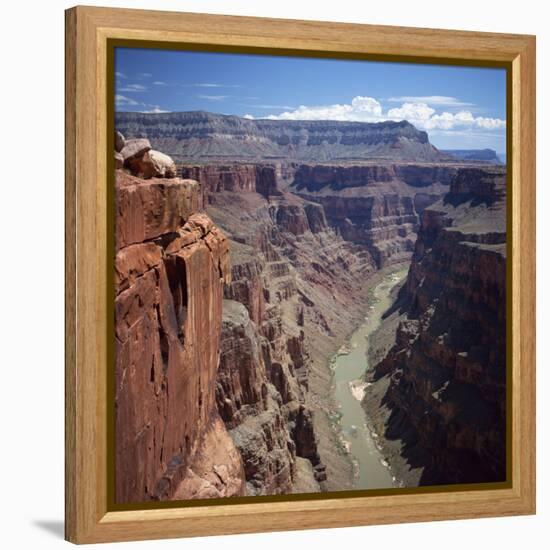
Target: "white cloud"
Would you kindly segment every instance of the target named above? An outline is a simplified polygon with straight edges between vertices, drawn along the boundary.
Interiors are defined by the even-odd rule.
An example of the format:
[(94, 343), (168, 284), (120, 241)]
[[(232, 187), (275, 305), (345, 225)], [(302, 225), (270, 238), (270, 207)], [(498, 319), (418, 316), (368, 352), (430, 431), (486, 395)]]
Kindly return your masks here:
[(389, 109), (387, 113), (387, 117), (392, 120), (407, 120), (417, 127), (427, 130), (439, 129), (444, 130), (451, 130), (457, 128), (473, 128), (491, 130), (505, 129), (506, 124), (504, 120), (479, 116), (475, 117), (470, 111), (462, 110), (456, 113), (445, 112), (439, 113), (424, 103), (404, 103), (401, 107)]
[(425, 103), (404, 103), (401, 107), (389, 109), (387, 113), (389, 119), (424, 121), (429, 119), (436, 111)]
[(204, 95), (200, 94), (196, 96), (199, 98), (204, 99), (212, 101), (221, 101), (229, 97), (230, 96), (224, 95)]
[(123, 79), (127, 78), (126, 75), (126, 74), (117, 71), (116, 73), (115, 71), (115, 76), (118, 78)]
[(474, 104), (461, 101), (455, 97), (447, 96), (431, 95), (433, 96), (407, 96), (391, 97), (386, 101), (397, 103), (425, 103), (430, 105), (445, 106), (473, 106)]
[(128, 84), (121, 88), (117, 89), (122, 92), (143, 92), (147, 91), (147, 87), (143, 85), (139, 84)]
[(458, 128), (467, 128), (489, 130), (494, 130), (503, 129), (507, 126), (505, 120), (478, 116), (474, 117), (472, 113), (468, 111), (461, 111), (454, 114), (446, 112), (434, 115), (424, 123), (423, 127), (428, 130), (435, 129), (439, 129), (448, 130)]
[(168, 113), (172, 111), (162, 109), (158, 106), (154, 106), (153, 108), (149, 110), (143, 110), (138, 112), (145, 113), (153, 114)]
[[(454, 129), (487, 131), (492, 130), (503, 130), (506, 126), (506, 121), (502, 119), (476, 116), (466, 109), (453, 113), (445, 111), (439, 113), (426, 102), (405, 102), (401, 106), (389, 109), (384, 113), (380, 102), (374, 98), (363, 96), (355, 96), (349, 104), (336, 104), (321, 106), (309, 106), (301, 105), (296, 109), (277, 114), (271, 114), (265, 118), (275, 120), (328, 120), (374, 122), (389, 120), (399, 121), (406, 120), (418, 128), (424, 130), (454, 130)], [(443, 96), (425, 96), (425, 98), (439, 98)], [(255, 118), (248, 114), (246, 118)]]
[(213, 83), (196, 83), (198, 84), (193, 84), (190, 86), (198, 87), (211, 88), (215, 88), (222, 87), (222, 85), (221, 84)]
[(135, 106), (140, 105), (140, 103), (134, 100), (123, 95), (117, 94), (115, 96), (115, 102), (117, 106)]
[(151, 73), (145, 72), (141, 72), (143, 73), (138, 73), (138, 77), (139, 76), (143, 78), (151, 78), (153, 75)]
[(167, 86), (168, 84), (166, 82), (162, 81), (153, 81), (152, 85), (163, 86)]
[(159, 105), (157, 105), (139, 102), (133, 99), (126, 96), (119, 94), (115, 94), (115, 103), (117, 107), (141, 107), (142, 109), (136, 112), (149, 113), (165, 113), (170, 111), (162, 109)]
[(242, 116), (244, 117), (243, 118), (251, 120), (253, 120), (255, 117), (250, 114), (246, 114)]
[(182, 84), (183, 87), (189, 87), (210, 88), (240, 88), (241, 86), (236, 84), (232, 84), (212, 83), (195, 83), (191, 84)]
[(380, 120), (382, 113), (382, 108), (380, 103), (374, 98), (362, 96), (357, 96), (352, 99), (351, 104), (335, 104), (324, 106), (312, 106), (310, 107), (303, 105), (292, 111), (286, 111), (278, 115), (271, 115), (266, 118), (277, 120), (338, 120), (343, 121), (347, 120), (364, 121), (368, 122)]
[(267, 104), (251, 104), (247, 105), (244, 105), (252, 108), (263, 109), (283, 109), (290, 110), (295, 109), (295, 107), (287, 105)]

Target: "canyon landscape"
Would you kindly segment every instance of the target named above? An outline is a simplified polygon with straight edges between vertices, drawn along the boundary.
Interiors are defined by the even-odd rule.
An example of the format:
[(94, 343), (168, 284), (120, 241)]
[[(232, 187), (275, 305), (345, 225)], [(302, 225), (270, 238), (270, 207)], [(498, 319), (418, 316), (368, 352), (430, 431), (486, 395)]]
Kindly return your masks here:
[[(419, 108), (409, 108), (410, 121), (389, 109), (385, 115), (363, 97), (349, 108), (360, 113), (348, 120), (326, 109), (314, 119), (302, 107), (270, 118), (195, 110), (162, 112), (130, 97), (129, 67), (119, 77), (114, 141), (115, 187), (115, 392), (115, 499), (120, 505), (153, 501), (297, 494), (505, 481), (506, 473), (506, 165), (491, 148), (437, 147), (431, 142), (429, 125), (448, 118), (425, 110), (430, 118), (419, 121)], [(473, 125), (498, 127), (497, 119), (477, 116)], [(197, 89), (216, 87), (199, 82)]]

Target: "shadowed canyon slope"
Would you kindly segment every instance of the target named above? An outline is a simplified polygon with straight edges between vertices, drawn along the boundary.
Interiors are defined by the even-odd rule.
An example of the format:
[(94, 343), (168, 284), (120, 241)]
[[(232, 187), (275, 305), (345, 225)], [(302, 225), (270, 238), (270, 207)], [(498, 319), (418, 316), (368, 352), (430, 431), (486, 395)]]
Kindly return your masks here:
[[(366, 379), (371, 382), (364, 403), (377, 433), (383, 436), (386, 451), (399, 477), (411, 484), (425, 484), (503, 481), (506, 475), (505, 445), (506, 407), (506, 199), (505, 169), (496, 168), (462, 169), (453, 180), (449, 192), (440, 201), (425, 209), (408, 277), (393, 311), (388, 311), (385, 323), (379, 331), (378, 345), (385, 340), (389, 344), (387, 353)], [(384, 354), (384, 349), (378, 349), (379, 356)]]
[(368, 158), (419, 161), (441, 161), (449, 158), (430, 144), (426, 132), (420, 131), (406, 121), (372, 123), (333, 121), (313, 121), (251, 120), (234, 116), (197, 111), (189, 112), (156, 114), (120, 112), (116, 114), (116, 126), (125, 136), (134, 138), (147, 137), (154, 147), (170, 155), (177, 160), (225, 160), (234, 161), (285, 160), (308, 160), (320, 162), (342, 159), (359, 160)]

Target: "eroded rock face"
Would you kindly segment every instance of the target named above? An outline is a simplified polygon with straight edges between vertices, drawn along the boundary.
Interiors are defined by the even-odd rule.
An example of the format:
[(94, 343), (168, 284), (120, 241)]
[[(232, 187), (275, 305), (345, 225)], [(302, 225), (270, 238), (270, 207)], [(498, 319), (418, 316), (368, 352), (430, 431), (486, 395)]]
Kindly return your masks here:
[(364, 187), (368, 185), (398, 180), (412, 187), (428, 187), (438, 182), (448, 186), (458, 169), (454, 165), (420, 164), (372, 164), (361, 163), (351, 164), (305, 164), (297, 165), (293, 178), (293, 185), (299, 193), (305, 188), (308, 192), (322, 191), (328, 186), (331, 191), (339, 191), (348, 188)]
[(116, 248), (122, 248), (130, 244), (141, 243), (173, 232), (179, 227), (183, 226), (192, 214), (199, 210), (200, 202), (199, 184), (193, 180), (171, 179), (152, 179), (145, 181), (141, 179), (119, 171), (117, 177), (116, 215), (117, 222), (116, 229)]
[(295, 165), (293, 175), (286, 174), (291, 184), (289, 189), (301, 197), (321, 205), (327, 223), (334, 227), (345, 240), (364, 245), (372, 255), (378, 267), (382, 268), (409, 260), (413, 254), (421, 212), (448, 191), (451, 179), (457, 174), (457, 165), (413, 164), (362, 164), (317, 165), (309, 164)]
[(193, 213), (199, 198), (198, 183), (188, 180), (141, 180), (118, 171), (116, 185), (117, 217), (115, 275), (115, 397), (116, 463), (115, 498), (118, 503), (142, 502), (153, 499), (194, 498), (241, 495), (245, 493), (245, 478), (241, 458), (218, 415), (215, 398), (221, 326), (223, 286), (230, 278), (227, 239), (205, 214)]
[[(182, 390), (180, 403), (199, 403), (193, 421), (179, 423), (173, 440), (168, 440), (161, 469), (140, 473), (139, 481), (149, 498), (194, 498), (243, 494), (257, 495), (349, 489), (352, 472), (350, 460), (339, 453), (329, 415), (335, 412), (330, 397), (331, 374), (325, 363), (364, 316), (369, 279), (378, 269), (414, 259), (406, 288), (407, 308), (393, 347), (377, 368), (373, 388), (381, 388), (384, 399), (373, 414), (381, 423), (378, 429), (389, 441), (406, 440), (407, 455), (400, 464), (415, 479), (409, 484), (465, 481), (499, 477), (503, 386), (499, 358), (504, 337), (496, 329), (470, 339), (472, 326), (495, 318), (502, 323), (503, 231), (497, 222), (489, 231), (478, 226), (492, 216), (502, 220), (502, 173), (466, 171), (439, 154), (422, 134), (406, 124), (372, 125), (332, 124), (248, 125), (240, 120), (182, 113), (164, 117), (123, 116), (122, 125), (130, 137), (148, 136), (155, 147), (200, 164), (177, 164), (183, 178), (142, 180), (119, 172), (117, 284), (121, 295), (133, 289), (140, 294), (126, 304), (121, 326), (133, 330), (148, 322), (136, 339), (144, 343), (132, 356), (137, 363), (149, 355), (143, 349), (156, 349), (155, 328), (166, 318), (176, 320), (170, 339), (158, 337), (162, 361), (168, 352), (194, 366), (184, 351), (190, 322), (188, 266), (208, 272), (208, 260), (191, 260), (203, 240), (209, 253), (227, 246), (214, 228), (193, 213), (203, 208), (229, 238), (231, 254), (217, 254), (219, 277), (226, 280), (223, 307), (203, 305), (211, 314), (194, 327), (218, 326), (221, 331), (219, 369), (212, 376), (209, 361), (200, 363), (201, 376), (184, 378), (195, 390)], [(169, 424), (162, 382), (138, 416), (141, 427), (133, 433), (147, 434), (154, 407)], [(330, 159), (360, 153), (383, 161), (335, 163)], [(176, 450), (175, 439), (195, 442), (184, 452)], [(473, 403), (478, 426), (464, 411), (467, 402)], [(250, 154), (241, 162), (228, 163), (250, 147)], [(147, 449), (157, 449), (157, 440), (146, 439)], [(304, 164), (310, 158), (325, 160), (325, 164)], [(149, 387), (143, 379), (138, 388), (138, 396)], [(211, 421), (201, 420), (205, 409), (211, 410)], [(173, 311), (161, 304), (171, 295)], [(492, 353), (490, 362), (483, 351), (491, 343)], [(218, 341), (208, 333), (210, 346)]]
[(259, 332), (255, 324), (250, 320), (248, 312), (243, 304), (230, 300), (224, 300), (220, 364), (217, 381), (216, 398), (219, 411), (242, 457), (247, 481), (248, 494), (282, 494), (291, 492), (296, 475), (296, 445), (289, 432), (286, 418), (287, 414), (280, 395), (271, 382), (266, 364), (269, 354), (269, 342)]
[[(406, 301), (405, 312), (397, 331), (395, 344), (374, 370), (373, 386), (368, 388), (365, 404), (371, 416), (376, 417), (376, 429), (389, 441), (388, 454), (394, 453), (394, 467), (409, 483), (436, 484), (499, 481), (505, 480), (506, 354), (506, 229), (505, 170), (500, 168), (462, 169), (451, 183), (450, 192), (441, 200), (424, 210), (419, 235), (404, 291)], [(393, 440), (400, 447), (399, 456), (390, 448)], [(376, 398), (377, 388), (387, 388)]]
[(214, 202), (217, 193), (224, 192), (249, 193), (256, 192), (265, 197), (280, 195), (277, 185), (277, 166), (267, 164), (206, 164), (194, 165), (184, 164), (181, 168), (182, 177), (197, 180), (201, 185), (204, 205)]

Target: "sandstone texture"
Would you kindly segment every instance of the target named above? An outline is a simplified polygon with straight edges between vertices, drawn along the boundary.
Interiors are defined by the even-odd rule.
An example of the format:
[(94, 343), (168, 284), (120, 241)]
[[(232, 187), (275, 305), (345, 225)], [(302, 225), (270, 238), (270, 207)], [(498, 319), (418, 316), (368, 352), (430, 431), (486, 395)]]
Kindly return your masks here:
[(117, 189), (116, 212), (117, 219), (116, 234), (117, 247), (121, 248), (128, 245), (150, 240), (172, 232), (177, 228), (183, 226), (188, 218), (199, 209), (200, 201), (200, 195), (199, 184), (195, 181), (176, 178), (170, 179), (153, 179), (145, 180), (120, 172), (117, 176)]
[(394, 343), (369, 377), (364, 404), (376, 432), (383, 436), (385, 451), (397, 475), (405, 484), (416, 485), (504, 481), (506, 469), (506, 398), (506, 192), (504, 167), (461, 169), (453, 179), (449, 192), (440, 200), (423, 211), (421, 225), (408, 277), (393, 312), (388, 312), (388, 318), (401, 312), (396, 329)]
[(257, 192), (267, 198), (280, 194), (277, 183), (278, 177), (278, 165), (262, 164), (241, 164), (226, 164), (192, 165), (186, 164), (181, 166), (181, 176), (199, 181), (202, 190), (204, 204), (215, 201), (215, 194), (225, 191), (241, 193)]
[(118, 504), (179, 498), (245, 495), (245, 480), (242, 459), (217, 412), (216, 392), (222, 312), (223, 284), (230, 281), (229, 244), (226, 238), (206, 215), (195, 211), (200, 197), (198, 183), (190, 180), (140, 179), (118, 170), (116, 180), (116, 203), (117, 211), (115, 277), (115, 402), (116, 460), (115, 497)]

